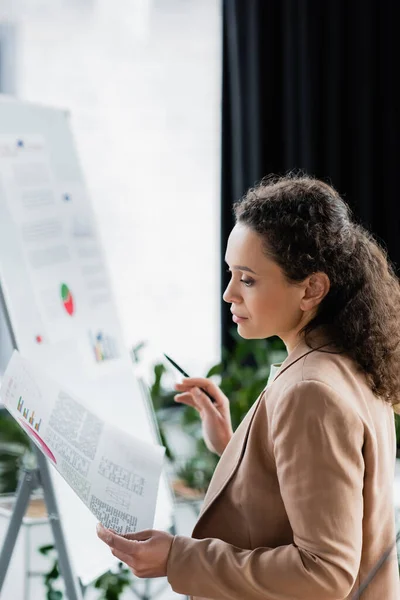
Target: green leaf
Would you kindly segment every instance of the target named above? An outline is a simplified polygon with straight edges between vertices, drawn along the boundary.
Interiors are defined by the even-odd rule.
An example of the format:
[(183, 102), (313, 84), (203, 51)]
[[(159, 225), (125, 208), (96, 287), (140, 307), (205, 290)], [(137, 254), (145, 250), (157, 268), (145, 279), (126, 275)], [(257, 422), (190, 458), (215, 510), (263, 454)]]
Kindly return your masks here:
[[(221, 390), (226, 394), (230, 401), (230, 406), (233, 428), (237, 428), (267, 383), (270, 371), (270, 365), (274, 362), (281, 362), (287, 355), (283, 342), (277, 337), (258, 340), (245, 340), (238, 335), (236, 328), (232, 328), (230, 332), (233, 342), (232, 349), (222, 348), (222, 360), (208, 370), (206, 377), (218, 376)], [(177, 475), (183, 479), (186, 484), (200, 490), (206, 489), (219, 459), (216, 455), (208, 451), (202, 439), (201, 419), (198, 412), (190, 406), (179, 406), (182, 429), (197, 442), (194, 456), (190, 457), (179, 469)], [(163, 407), (176, 406), (173, 398), (176, 392), (164, 388), (163, 379), (167, 369), (162, 362), (154, 366), (153, 380), (150, 390), (152, 400), (164, 445), (168, 448), (168, 442), (163, 425), (169, 413), (161, 410)]]
[(26, 452), (31, 452), (30, 442), (28, 437), (14, 420), (8, 413), (1, 411), (0, 414), (0, 493), (14, 493), (17, 487), (22, 459)]
[(161, 441), (161, 443), (165, 448), (166, 449), (165, 453), (168, 459), (172, 461), (176, 459), (170, 447), (166, 436), (164, 430), (163, 423), (159, 421), (158, 423), (158, 427)]
[(45, 575), (45, 579), (46, 583), (56, 579), (59, 577), (60, 573), (59, 574), (58, 562), (56, 561), (50, 571)]
[(103, 600), (119, 600), (125, 589), (132, 585), (132, 577), (130, 571), (123, 563), (119, 563), (117, 572), (108, 571), (102, 575), (93, 583), (93, 587), (102, 591), (100, 598)]
[(131, 348), (131, 355), (134, 362), (139, 363), (140, 361), (140, 354), (142, 349), (146, 346), (146, 342), (142, 341), (140, 341), (137, 345)]
[(189, 406), (184, 406), (181, 415), (181, 421), (183, 426), (190, 426), (194, 424), (200, 424), (201, 420), (201, 419), (197, 410)]
[(26, 448), (30, 448), (30, 442), (28, 437), (14, 419), (7, 413), (1, 410), (0, 415), (0, 443), (11, 442), (20, 444)]
[(48, 544), (50, 545), (45, 545), (38, 548), (38, 551), (43, 555), (48, 555), (51, 551), (55, 550), (55, 548), (54, 544)]
[(210, 368), (206, 375), (206, 378), (209, 378), (215, 375), (221, 375), (223, 372), (223, 362), (219, 363)]

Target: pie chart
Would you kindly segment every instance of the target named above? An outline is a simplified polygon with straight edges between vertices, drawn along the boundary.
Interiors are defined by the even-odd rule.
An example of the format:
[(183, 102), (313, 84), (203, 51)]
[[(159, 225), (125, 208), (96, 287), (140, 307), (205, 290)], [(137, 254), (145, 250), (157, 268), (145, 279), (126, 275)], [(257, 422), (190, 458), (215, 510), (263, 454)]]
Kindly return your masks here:
[(64, 307), (67, 313), (71, 316), (74, 314), (74, 300), (71, 292), (67, 285), (63, 282), (61, 285), (61, 297), (63, 304)]

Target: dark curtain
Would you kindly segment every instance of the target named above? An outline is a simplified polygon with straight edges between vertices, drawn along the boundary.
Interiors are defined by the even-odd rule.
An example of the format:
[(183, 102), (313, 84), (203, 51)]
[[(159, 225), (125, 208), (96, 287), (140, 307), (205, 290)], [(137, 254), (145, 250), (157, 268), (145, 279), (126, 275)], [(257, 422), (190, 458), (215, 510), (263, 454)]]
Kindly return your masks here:
[[(357, 218), (372, 231), (387, 250), (397, 269), (400, 265), (400, 219), (397, 215), (398, 191), (397, 187), (400, 131), (400, 120), (394, 88), (399, 71), (400, 43), (397, 21), (397, 3), (386, 0), (223, 0), (223, 68), (221, 249), (223, 258), (229, 233), (233, 225), (232, 204), (255, 182), (269, 173), (283, 174), (290, 169), (302, 169), (333, 184), (351, 206)], [(222, 342), (226, 347), (232, 345), (228, 333), (232, 326), (229, 307), (222, 302)], [(222, 264), (222, 285), (224, 290), (227, 282), (226, 266)]]

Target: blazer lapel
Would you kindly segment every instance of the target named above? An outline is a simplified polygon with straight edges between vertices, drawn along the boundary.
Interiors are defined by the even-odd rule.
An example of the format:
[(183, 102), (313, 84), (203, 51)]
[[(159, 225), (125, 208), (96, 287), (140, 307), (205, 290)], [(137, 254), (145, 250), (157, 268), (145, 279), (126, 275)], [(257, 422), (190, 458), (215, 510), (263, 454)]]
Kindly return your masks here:
[(239, 466), (245, 448), (249, 430), (255, 414), (260, 404), (262, 398), (266, 390), (264, 390), (249, 411), (237, 429), (234, 435), (223, 453), (217, 466), (205, 497), (199, 518), (200, 519), (215, 500), (221, 493), (228, 483)]
[[(260, 395), (249, 411), (232, 438), (221, 457), (217, 466), (205, 497), (198, 521), (193, 533), (194, 534), (203, 516), (222, 492), (230, 481), (237, 469), (243, 456), (251, 424), (258, 409), (261, 403), (263, 396), (271, 392), (270, 385)], [(312, 332), (313, 348), (307, 345), (303, 340), (295, 347), (282, 364), (273, 381), (274, 381), (285, 371), (292, 365), (308, 353), (313, 352), (329, 344), (328, 338), (323, 333)]]

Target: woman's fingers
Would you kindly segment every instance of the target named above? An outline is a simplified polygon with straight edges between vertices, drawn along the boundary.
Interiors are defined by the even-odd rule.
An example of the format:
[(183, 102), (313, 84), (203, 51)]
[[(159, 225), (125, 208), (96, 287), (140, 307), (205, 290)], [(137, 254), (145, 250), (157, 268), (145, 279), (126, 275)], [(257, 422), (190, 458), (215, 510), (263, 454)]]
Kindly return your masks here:
[(187, 392), (179, 394), (178, 394), (174, 396), (174, 401), (180, 403), (185, 404), (194, 408), (197, 408), (196, 405), (195, 401), (192, 394)]
[[(229, 400), (218, 386), (212, 381), (206, 378), (184, 378), (182, 382), (175, 385), (176, 390), (183, 393), (187, 392), (191, 392), (195, 388), (201, 388), (208, 393), (212, 397), (215, 402), (215, 407), (221, 407), (229, 404)], [(209, 398), (207, 398), (208, 402), (211, 402)]]
[(204, 392), (197, 387), (192, 387), (189, 392), (178, 394), (174, 397), (175, 401), (188, 405), (194, 408), (200, 412), (206, 411), (206, 412), (219, 414), (216, 408)]
[(214, 382), (209, 379), (205, 378), (195, 378), (189, 377), (191, 378), (183, 378), (182, 382), (175, 385), (181, 387), (185, 389), (195, 387), (204, 388), (207, 392), (211, 393), (211, 391), (219, 390), (218, 386)]
[(175, 389), (182, 392), (189, 391), (194, 387), (201, 388), (207, 392), (215, 399), (220, 399), (224, 397), (223, 393), (217, 385), (212, 381), (206, 378), (184, 378), (182, 382), (175, 384)]
[(156, 532), (153, 530), (144, 530), (134, 533), (128, 533), (121, 536), (132, 541), (138, 541), (143, 542), (148, 540), (152, 538)]
[(192, 387), (192, 394), (194, 398), (195, 406), (200, 413), (204, 412), (209, 414), (214, 413), (219, 416), (219, 412), (215, 406), (204, 392), (197, 387)]

